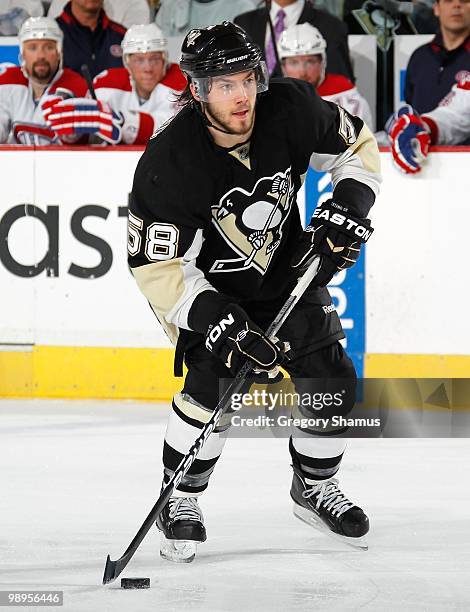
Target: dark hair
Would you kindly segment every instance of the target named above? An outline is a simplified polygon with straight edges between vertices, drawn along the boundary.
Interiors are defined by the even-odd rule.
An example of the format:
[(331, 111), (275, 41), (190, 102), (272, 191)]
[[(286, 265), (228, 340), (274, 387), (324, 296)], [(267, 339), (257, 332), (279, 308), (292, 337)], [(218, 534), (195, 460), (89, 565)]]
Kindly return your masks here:
[(190, 83), (189, 80), (184, 90), (180, 94), (176, 96), (176, 100), (177, 104), (180, 109), (188, 106), (194, 104), (194, 99), (190, 87)]

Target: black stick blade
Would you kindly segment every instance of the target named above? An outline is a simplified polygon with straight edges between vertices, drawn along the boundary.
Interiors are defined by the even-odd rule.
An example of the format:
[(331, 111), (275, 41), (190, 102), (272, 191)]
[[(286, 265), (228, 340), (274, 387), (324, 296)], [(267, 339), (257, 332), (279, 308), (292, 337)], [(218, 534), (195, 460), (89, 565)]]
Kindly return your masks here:
[(107, 557), (104, 573), (103, 580), (103, 584), (107, 584), (113, 581), (118, 577), (119, 573), (116, 573), (116, 562), (112, 561), (109, 554)]
[(103, 584), (107, 584), (116, 580), (127, 565), (132, 557), (135, 550), (133, 550), (130, 554), (127, 550), (124, 555), (115, 561), (111, 560), (110, 555), (107, 556), (104, 574), (103, 579)]

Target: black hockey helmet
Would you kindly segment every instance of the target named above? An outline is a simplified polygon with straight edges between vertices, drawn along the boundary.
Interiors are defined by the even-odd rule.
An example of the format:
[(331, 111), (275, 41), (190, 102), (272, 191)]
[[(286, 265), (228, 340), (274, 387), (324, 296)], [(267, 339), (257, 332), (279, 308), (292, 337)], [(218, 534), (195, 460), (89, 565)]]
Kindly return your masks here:
[(204, 28), (191, 30), (186, 36), (182, 44), (180, 66), (181, 70), (193, 79), (212, 77), (220, 75), (240, 72), (257, 68), (261, 64), (262, 56), (260, 48), (250, 40), (247, 33), (240, 27), (228, 21)]

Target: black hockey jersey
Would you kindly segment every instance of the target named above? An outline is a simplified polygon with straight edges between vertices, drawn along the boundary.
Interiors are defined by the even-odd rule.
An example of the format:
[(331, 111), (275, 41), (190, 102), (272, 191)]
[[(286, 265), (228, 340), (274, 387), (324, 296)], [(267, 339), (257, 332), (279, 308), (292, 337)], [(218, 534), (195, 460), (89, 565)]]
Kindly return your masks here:
[(279, 297), (294, 281), (290, 267), (291, 256), (303, 229), (295, 199), (310, 163), (319, 170), (331, 171), (335, 198), (357, 216), (365, 217), (377, 193), (380, 179), (378, 149), (374, 138), (363, 121), (332, 103), (323, 101), (309, 84), (291, 79), (271, 80), (269, 91), (258, 97), (254, 129), (249, 141), (228, 150), (215, 144), (199, 113), (192, 107), (186, 107), (161, 131), (151, 139), (136, 169), (129, 213), (129, 263), (136, 280), (171, 339), (175, 342), (179, 329), (188, 329), (203, 333), (227, 303), (248, 300), (270, 300)]

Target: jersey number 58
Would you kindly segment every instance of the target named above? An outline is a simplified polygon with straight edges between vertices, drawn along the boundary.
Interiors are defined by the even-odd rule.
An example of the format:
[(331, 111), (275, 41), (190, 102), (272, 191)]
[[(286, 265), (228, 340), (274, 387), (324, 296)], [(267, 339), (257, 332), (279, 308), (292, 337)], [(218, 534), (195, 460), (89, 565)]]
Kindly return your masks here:
[[(179, 232), (178, 228), (171, 224), (155, 222), (150, 225), (147, 229), (145, 247), (144, 253), (149, 261), (156, 261), (167, 260), (175, 258), (177, 251)], [(142, 231), (144, 224), (142, 219), (129, 212), (128, 223), (128, 251), (130, 256), (135, 256), (140, 252), (142, 240)]]

